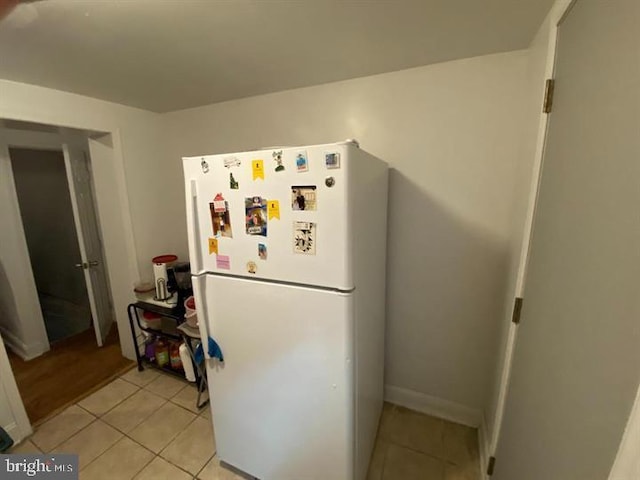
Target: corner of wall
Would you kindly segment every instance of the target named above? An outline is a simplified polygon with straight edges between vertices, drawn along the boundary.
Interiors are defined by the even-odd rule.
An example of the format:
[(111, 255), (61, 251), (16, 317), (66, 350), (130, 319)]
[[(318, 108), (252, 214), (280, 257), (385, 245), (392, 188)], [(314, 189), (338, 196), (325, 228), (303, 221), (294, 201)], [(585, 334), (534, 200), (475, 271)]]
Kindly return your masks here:
[(4, 339), (5, 345), (15, 354), (22, 358), (22, 360), (27, 361), (37, 357), (49, 350), (49, 344), (45, 345), (40, 342), (34, 342), (27, 344), (20, 339), (5, 327), (0, 326), (0, 333)]
[(483, 421), (483, 416), (481, 412), (474, 408), (412, 390), (391, 385), (385, 385), (384, 392), (384, 397), (385, 401), (423, 413), (457, 423), (479, 429)]

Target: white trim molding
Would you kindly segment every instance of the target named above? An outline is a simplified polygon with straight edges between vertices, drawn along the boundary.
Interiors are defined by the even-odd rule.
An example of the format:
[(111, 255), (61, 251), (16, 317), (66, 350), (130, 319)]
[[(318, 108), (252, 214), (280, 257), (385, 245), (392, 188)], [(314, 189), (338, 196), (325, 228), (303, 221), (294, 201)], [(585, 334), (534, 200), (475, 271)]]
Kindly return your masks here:
[(485, 416), (483, 414), (481, 423), (478, 429), (479, 464), (480, 472), (479, 478), (483, 480), (490, 479), (486, 472), (489, 464), (489, 459), (491, 455), (491, 445), (490, 443), (491, 439), (488, 433), (488, 427)]
[(490, 448), (486, 420), (480, 410), (437, 397), (392, 385), (385, 385), (384, 394), (384, 400), (393, 404), (449, 421), (478, 429), (478, 440), (480, 459), (479, 466), (481, 479), (485, 480), (490, 452)]
[(44, 344), (41, 342), (34, 342), (27, 345), (9, 330), (0, 326), (0, 333), (4, 339), (5, 345), (14, 353), (20, 357), (25, 361), (28, 361), (38, 357), (49, 350), (49, 344)]
[[(528, 201), (517, 274), (514, 297), (525, 297), (525, 285), (536, 204), (541, 176), (548, 125), (548, 115), (542, 112), (541, 108), (537, 111), (538, 121), (535, 151), (534, 155)], [(485, 440), (489, 443), (489, 456), (494, 455), (497, 451), (510, 382), (514, 352), (517, 339), (518, 325), (510, 322), (508, 329), (503, 364), (497, 373), (500, 377), (500, 385), (497, 398), (495, 402), (495, 415), (491, 429), (492, 437)], [(556, 0), (545, 19), (540, 26), (538, 32), (543, 32), (547, 30), (546, 56), (544, 70), (544, 79), (553, 78), (555, 67), (556, 49), (558, 37), (558, 25), (569, 10), (575, 0)]]
[(480, 410), (419, 392), (391, 385), (386, 385), (384, 395), (385, 401), (436, 417), (464, 425), (476, 428), (480, 427), (482, 423), (482, 415)]
[(1, 425), (9, 434), (16, 444), (18, 443), (33, 433), (31, 425), (27, 415), (14, 378), (5, 348), (2, 336), (0, 336), (0, 402), (6, 402), (9, 408), (13, 420), (5, 425)]
[(618, 452), (609, 476), (609, 480), (617, 480), (640, 479), (640, 388), (639, 386), (636, 396), (634, 404), (620, 444)]

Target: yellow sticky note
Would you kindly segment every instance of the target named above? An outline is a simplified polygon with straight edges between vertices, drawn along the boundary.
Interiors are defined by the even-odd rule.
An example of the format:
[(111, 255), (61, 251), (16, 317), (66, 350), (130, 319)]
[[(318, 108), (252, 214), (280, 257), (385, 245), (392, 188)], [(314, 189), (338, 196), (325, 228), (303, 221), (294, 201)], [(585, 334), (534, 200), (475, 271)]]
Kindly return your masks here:
[(275, 219), (280, 219), (280, 212), (279, 201), (277, 200), (269, 200), (268, 203), (268, 219), (277, 218)]
[(213, 254), (214, 252), (217, 256), (218, 252), (218, 239), (214, 238), (209, 238), (209, 254)]
[(252, 163), (253, 180), (260, 178), (264, 180), (264, 171), (263, 160), (253, 160)]

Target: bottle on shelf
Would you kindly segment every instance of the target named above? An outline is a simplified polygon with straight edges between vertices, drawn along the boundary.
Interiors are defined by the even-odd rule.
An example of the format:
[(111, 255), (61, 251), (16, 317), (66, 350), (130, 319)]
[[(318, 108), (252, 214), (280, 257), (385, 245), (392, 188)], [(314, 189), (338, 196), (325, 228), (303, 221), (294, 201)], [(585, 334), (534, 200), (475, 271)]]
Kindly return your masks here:
[(166, 341), (160, 336), (155, 343), (155, 352), (156, 362), (159, 367), (162, 367), (168, 364), (170, 360), (169, 357), (169, 349)]
[(156, 362), (155, 351), (155, 346), (156, 340), (154, 335), (147, 335), (144, 343), (145, 347), (145, 356), (149, 362)]
[(172, 369), (177, 370), (182, 370), (183, 366), (180, 354), (180, 344), (177, 342), (171, 342), (169, 349), (170, 364)]

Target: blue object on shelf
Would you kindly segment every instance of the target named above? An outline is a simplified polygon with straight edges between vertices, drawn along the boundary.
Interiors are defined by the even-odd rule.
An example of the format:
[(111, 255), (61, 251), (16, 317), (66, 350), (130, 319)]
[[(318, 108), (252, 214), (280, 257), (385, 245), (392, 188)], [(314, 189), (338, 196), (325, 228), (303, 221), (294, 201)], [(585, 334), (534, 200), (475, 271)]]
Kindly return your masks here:
[(13, 440), (8, 434), (1, 426), (0, 428), (0, 453), (7, 451), (8, 451), (8, 449), (12, 447), (14, 443)]
[[(209, 357), (213, 358), (217, 358), (220, 362), (224, 362), (224, 359), (222, 351), (219, 345), (209, 335), (208, 340), (208, 351)], [(204, 359), (204, 351), (201, 343), (197, 348), (194, 354), (194, 359), (196, 363), (200, 364)]]

